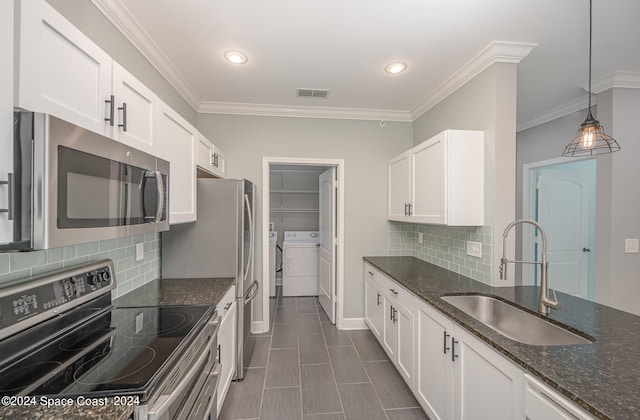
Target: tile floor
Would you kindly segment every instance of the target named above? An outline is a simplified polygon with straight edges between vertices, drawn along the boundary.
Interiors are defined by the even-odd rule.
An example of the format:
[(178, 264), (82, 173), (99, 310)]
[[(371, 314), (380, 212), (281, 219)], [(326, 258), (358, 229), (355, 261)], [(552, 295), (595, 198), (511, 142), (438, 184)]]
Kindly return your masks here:
[(427, 417), (373, 335), (368, 331), (339, 331), (329, 320), (314, 297), (279, 297), (270, 301), (272, 326), (269, 333), (256, 336), (256, 347), (244, 380), (232, 383), (218, 419), (309, 420), (419, 420)]

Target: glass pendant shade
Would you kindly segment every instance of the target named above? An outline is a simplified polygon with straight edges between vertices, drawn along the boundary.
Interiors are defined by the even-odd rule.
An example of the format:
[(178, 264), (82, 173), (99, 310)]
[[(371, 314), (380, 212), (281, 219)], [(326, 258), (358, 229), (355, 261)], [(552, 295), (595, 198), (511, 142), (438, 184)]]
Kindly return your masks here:
[(562, 155), (568, 157), (586, 156), (610, 153), (620, 150), (620, 147), (616, 141), (605, 133), (603, 128), (597, 120), (592, 115), (590, 110), (587, 117), (578, 130), (575, 138), (566, 146)]

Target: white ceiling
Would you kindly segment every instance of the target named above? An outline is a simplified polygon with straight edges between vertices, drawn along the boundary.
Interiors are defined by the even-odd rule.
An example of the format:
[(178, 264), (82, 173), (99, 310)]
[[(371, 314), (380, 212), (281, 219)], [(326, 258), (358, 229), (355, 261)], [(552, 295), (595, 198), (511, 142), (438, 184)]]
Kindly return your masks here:
[[(198, 111), (292, 115), (350, 115), (354, 117), (395, 120), (413, 120), (463, 81), (462, 74), (479, 65), (477, 56), (494, 41), (537, 45), (518, 65), (518, 123), (521, 128), (586, 106), (586, 92), (581, 87), (588, 82), (588, 0), (222, 0), (92, 0), (100, 8)], [(593, 81), (617, 72), (631, 86), (640, 87), (640, 0), (594, 0)], [(229, 48), (245, 52), (250, 59), (245, 65), (232, 65), (224, 60), (223, 52)], [(329, 89), (329, 98), (296, 98), (296, 88)], [(384, 73), (384, 66), (396, 60), (406, 61), (409, 70), (397, 75)]]

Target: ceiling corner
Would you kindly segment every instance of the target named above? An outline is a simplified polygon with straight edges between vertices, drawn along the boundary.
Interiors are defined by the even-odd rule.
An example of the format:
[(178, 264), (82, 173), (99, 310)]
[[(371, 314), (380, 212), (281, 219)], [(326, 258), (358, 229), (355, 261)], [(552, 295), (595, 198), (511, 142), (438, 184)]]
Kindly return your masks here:
[(521, 43), (497, 41), (493, 41), (466, 64), (450, 77), (431, 94), (420, 101), (410, 112), (413, 120), (418, 118), (487, 68), (497, 62), (517, 64), (531, 52), (538, 44), (532, 43)]
[(196, 112), (200, 108), (201, 100), (192, 88), (178, 72), (170, 61), (121, 2), (117, 0), (91, 0), (94, 5), (141, 54), (169, 83), (192, 107)]

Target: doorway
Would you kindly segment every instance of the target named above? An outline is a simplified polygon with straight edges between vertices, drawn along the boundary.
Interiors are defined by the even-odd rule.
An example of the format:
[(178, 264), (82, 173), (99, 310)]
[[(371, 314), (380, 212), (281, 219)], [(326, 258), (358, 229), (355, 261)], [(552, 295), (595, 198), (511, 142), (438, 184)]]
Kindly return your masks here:
[[(550, 288), (585, 299), (593, 300), (594, 290), (596, 167), (596, 159), (569, 160), (563, 159), (552, 160), (525, 165), (523, 212), (524, 218), (537, 221), (544, 228), (547, 235), (547, 257), (549, 264), (549, 276)], [(534, 229), (523, 229), (523, 260), (540, 260), (541, 245)], [(523, 285), (537, 285), (540, 268), (536, 265), (529, 265), (523, 268)]]
[[(270, 299), (276, 292), (286, 291), (287, 295), (296, 296), (301, 293), (306, 296), (316, 296), (327, 316), (338, 328), (342, 327), (343, 314), (344, 232), (344, 161), (339, 159), (279, 158), (266, 156), (263, 160), (263, 204), (262, 209), (263, 233), (263, 329), (268, 330), (271, 324)], [(314, 266), (309, 268), (311, 259)]]

